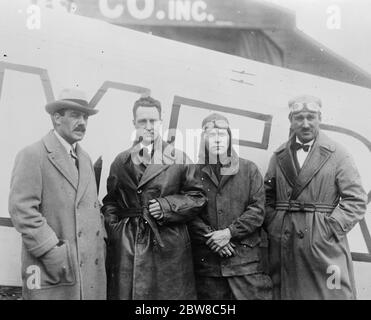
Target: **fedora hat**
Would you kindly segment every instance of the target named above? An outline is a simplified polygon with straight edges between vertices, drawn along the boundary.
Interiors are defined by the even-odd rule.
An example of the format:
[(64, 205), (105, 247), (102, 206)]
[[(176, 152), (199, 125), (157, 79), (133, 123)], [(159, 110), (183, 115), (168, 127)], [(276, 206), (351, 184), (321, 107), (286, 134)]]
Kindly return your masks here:
[(46, 104), (45, 108), (48, 113), (52, 115), (57, 111), (63, 109), (71, 109), (79, 111), (86, 113), (90, 116), (95, 114), (99, 111), (89, 105), (85, 94), (83, 91), (73, 88), (62, 89), (58, 100)]

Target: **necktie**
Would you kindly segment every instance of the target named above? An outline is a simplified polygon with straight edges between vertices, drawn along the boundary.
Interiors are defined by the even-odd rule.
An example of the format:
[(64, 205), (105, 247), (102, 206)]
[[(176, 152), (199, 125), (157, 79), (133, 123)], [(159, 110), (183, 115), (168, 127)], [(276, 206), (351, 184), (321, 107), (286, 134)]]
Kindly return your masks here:
[(78, 170), (78, 160), (77, 156), (71, 147), (70, 154), (70, 155), (75, 164), (75, 165)]
[(308, 152), (310, 147), (310, 145), (298, 143), (299, 142), (295, 142), (294, 146), (294, 150), (298, 151), (298, 150), (302, 149), (305, 151), (303, 152)]
[(145, 147), (141, 149), (139, 153), (142, 158), (142, 162), (144, 165), (148, 165), (151, 161), (151, 156), (148, 151), (148, 148)]

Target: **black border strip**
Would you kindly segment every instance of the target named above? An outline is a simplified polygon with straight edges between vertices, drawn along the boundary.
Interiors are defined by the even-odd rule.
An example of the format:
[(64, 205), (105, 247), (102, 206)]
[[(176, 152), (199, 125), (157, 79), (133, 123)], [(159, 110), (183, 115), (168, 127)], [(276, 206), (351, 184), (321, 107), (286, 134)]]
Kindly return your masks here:
[(2, 217), (0, 217), (0, 226), (7, 227), (14, 227), (12, 222), (10, 218)]
[(366, 262), (371, 263), (371, 254), (363, 253), (352, 252), (351, 254), (352, 258), (353, 261), (362, 262)]
[(177, 128), (178, 124), (179, 115), (181, 106), (185, 105), (202, 109), (213, 110), (221, 112), (233, 114), (264, 121), (264, 127), (263, 136), (261, 142), (257, 142), (246, 140), (240, 139), (236, 141), (239, 145), (261, 149), (268, 149), (272, 122), (273, 116), (271, 115), (263, 114), (241, 109), (233, 108), (209, 103), (197, 100), (195, 100), (179, 96), (174, 96), (173, 104), (170, 119), (168, 141), (174, 141), (176, 137), (171, 134)]
[(5, 70), (11, 70), (26, 73), (38, 75), (40, 76), (42, 87), (43, 87), (47, 103), (51, 102), (55, 100), (53, 91), (51, 83), (48, 72), (46, 69), (25, 65), (9, 63), (8, 62), (0, 61), (0, 99), (1, 97)]
[(109, 89), (114, 89), (131, 92), (141, 94), (142, 96), (151, 94), (151, 90), (147, 88), (123, 83), (110, 81), (105, 81), (90, 101), (89, 104), (94, 108), (96, 107), (99, 102), (103, 97)]

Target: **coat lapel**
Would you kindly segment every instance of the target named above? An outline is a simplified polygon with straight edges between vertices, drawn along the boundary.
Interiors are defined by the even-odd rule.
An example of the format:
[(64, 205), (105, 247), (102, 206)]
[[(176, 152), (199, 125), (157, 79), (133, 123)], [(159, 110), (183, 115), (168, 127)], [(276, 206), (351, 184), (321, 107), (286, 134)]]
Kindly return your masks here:
[[(154, 144), (154, 154), (152, 163), (147, 165), (146, 169), (143, 174), (140, 180), (137, 188), (140, 188), (158, 175), (169, 167), (171, 163), (174, 163), (175, 157), (171, 155), (170, 149), (166, 143), (159, 139), (158, 143)], [(139, 155), (140, 147), (139, 143), (131, 149), (132, 159), (135, 159), (140, 162)]]
[(290, 150), (290, 142), (288, 142), (285, 147), (277, 151), (277, 156), (278, 164), (280, 167), (286, 179), (291, 186), (294, 187), (296, 183), (297, 177), (297, 172), (295, 168), (294, 160)]
[(210, 179), (214, 184), (217, 188), (219, 186), (219, 182), (214, 172), (209, 165), (208, 166), (207, 164), (203, 166), (201, 170), (202, 171), (206, 174), (207, 174)]
[(79, 178), (77, 191), (76, 200), (77, 204), (81, 198), (84, 194), (90, 181), (91, 181), (91, 175), (92, 173), (90, 160), (79, 144), (77, 144), (76, 149), (79, 165)]
[(230, 166), (222, 168), (221, 175), (221, 179), (219, 185), (219, 189), (222, 189), (224, 186), (228, 181), (230, 179), (239, 172), (239, 158), (237, 154), (234, 149), (232, 149), (232, 153)]
[(43, 138), (43, 142), (48, 152), (48, 157), (50, 161), (56, 168), (69, 182), (77, 191), (79, 176), (78, 178), (78, 173), (74, 165), (62, 144), (58, 140), (54, 133), (51, 131)]
[(328, 160), (333, 152), (334, 148), (333, 146), (327, 143), (328, 142), (326, 138), (323, 134), (319, 134), (314, 144), (312, 149), (303, 165), (299, 175), (296, 180), (296, 184), (292, 194), (292, 198), (291, 199), (295, 200), (309, 183)]

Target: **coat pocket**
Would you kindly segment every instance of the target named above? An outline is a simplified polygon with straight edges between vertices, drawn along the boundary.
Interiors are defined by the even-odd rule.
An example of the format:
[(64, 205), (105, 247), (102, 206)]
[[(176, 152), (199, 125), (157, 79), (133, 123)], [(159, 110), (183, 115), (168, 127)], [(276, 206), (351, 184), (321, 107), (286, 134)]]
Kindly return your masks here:
[(323, 239), (330, 242), (334, 240), (335, 239), (331, 229), (329, 225), (328, 218), (328, 217), (325, 213), (317, 212), (316, 211), (316, 215), (318, 223), (320, 229), (319, 231), (322, 239)]
[(260, 261), (261, 257), (259, 244), (261, 243), (261, 237), (257, 234), (252, 236), (245, 238), (236, 243), (235, 251), (235, 255), (230, 258), (231, 265), (243, 265), (251, 263)]
[(261, 243), (261, 240), (260, 236), (253, 236), (255, 237), (251, 237), (245, 238), (239, 242), (243, 245), (245, 245), (252, 248), (256, 246)]
[(60, 285), (70, 285), (75, 283), (75, 276), (73, 268), (70, 247), (68, 240), (62, 240), (63, 244), (59, 246), (52, 249), (40, 258), (42, 264), (44, 268), (44, 272), (41, 275), (41, 288), (46, 288), (51, 286)]

